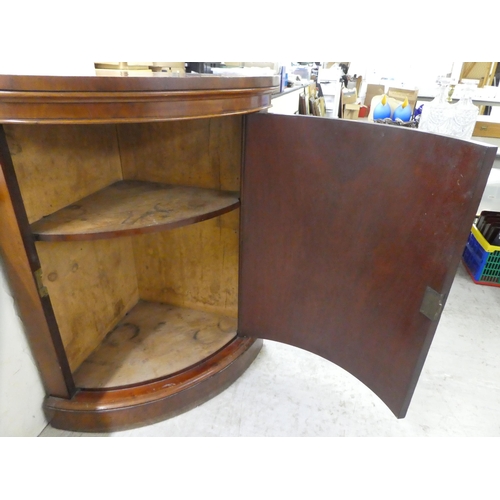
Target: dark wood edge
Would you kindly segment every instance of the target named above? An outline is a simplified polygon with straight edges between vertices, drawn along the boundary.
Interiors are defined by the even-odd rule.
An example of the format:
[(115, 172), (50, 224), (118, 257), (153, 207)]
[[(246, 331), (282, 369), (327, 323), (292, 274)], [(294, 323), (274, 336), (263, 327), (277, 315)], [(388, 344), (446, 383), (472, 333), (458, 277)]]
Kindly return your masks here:
[[(481, 164), (480, 174), (477, 179), (473, 194), (469, 202), (470, 212), (472, 214), (469, 226), (465, 225), (461, 229), (463, 243), (465, 247), (474, 219), (475, 214), (473, 213), (479, 205), (496, 155), (497, 150), (495, 146), (485, 145), (484, 154)], [(418, 360), (415, 366), (407, 395), (400, 409), (391, 408), (396, 417), (401, 419), (406, 416), (411, 400), (417, 384), (433, 339), (438, 326), (438, 321), (430, 321), (427, 335)], [(457, 248), (447, 275), (441, 289), (450, 290), (462, 258), (463, 249)], [(449, 296), (445, 296), (444, 307)]]
[(240, 202), (239, 200), (229, 205), (208, 213), (186, 218), (182, 220), (171, 223), (161, 223), (154, 225), (145, 226), (132, 229), (127, 229), (111, 231), (104, 231), (73, 234), (62, 233), (56, 234), (52, 233), (48, 234), (36, 231), (36, 222), (32, 225), (34, 237), (39, 241), (86, 241), (108, 239), (129, 236), (148, 234), (179, 228), (214, 218), (234, 210), (240, 207)]
[[(113, 112), (106, 111), (101, 115), (100, 111), (96, 113), (96, 117), (78, 116), (79, 113), (88, 112), (89, 104), (80, 102), (69, 105), (74, 109), (64, 111), (71, 117), (61, 115), (58, 110), (51, 110), (49, 105), (45, 103), (36, 104), (36, 109), (32, 116), (23, 116), (22, 110), (4, 111), (0, 100), (0, 123), (17, 124), (108, 124), (141, 123), (198, 119), (246, 114), (271, 108), (270, 96), (258, 96), (259, 103), (247, 102), (238, 109), (234, 108), (235, 99), (226, 101), (231, 103), (233, 109), (221, 109), (219, 106), (216, 110), (206, 102), (183, 101), (178, 103), (180, 108), (171, 107), (161, 110), (155, 107), (154, 116), (135, 109), (135, 102), (127, 103), (132, 109), (123, 111), (119, 103), (109, 103), (116, 108)], [(125, 113), (126, 116), (120, 116), (116, 113)], [(53, 115), (48, 114), (48, 110), (53, 111)], [(157, 104), (168, 105), (168, 103), (162, 102)], [(31, 114), (34, 109), (29, 109)], [(257, 99), (254, 95), (251, 99)], [(156, 103), (148, 103), (154, 106)], [(27, 104), (25, 108), (31, 108)]]
[(245, 337), (236, 337), (232, 342), (215, 354), (194, 367), (183, 371), (177, 374), (130, 388), (81, 390), (70, 400), (50, 396), (45, 400), (44, 410), (52, 426), (61, 429), (84, 432), (108, 432), (129, 429), (152, 424), (181, 414), (209, 400), (230, 386), (248, 367), (254, 361), (262, 346), (262, 340)]
[(247, 88), (241, 89), (233, 88), (213, 90), (204, 90), (200, 89), (192, 90), (155, 91), (151, 90), (126, 91), (112, 90), (104, 92), (64, 91), (57, 92), (51, 91), (28, 91), (0, 90), (0, 102), (23, 103), (49, 102), (66, 103), (82, 102), (93, 103), (118, 103), (142, 101), (172, 101), (190, 99), (209, 99), (213, 97), (230, 99), (258, 94), (261, 95), (270, 94), (274, 95), (276, 87), (266, 87), (262, 88)]
[(46, 391), (64, 397), (71, 397), (75, 390), (71, 373), (49, 297), (40, 297), (34, 273), (41, 268), (34, 241), (29, 226), (3, 128), (0, 124), (0, 253), (4, 261), (7, 277), (18, 309), (23, 320), (23, 325)]
[(276, 87), (279, 86), (279, 76), (226, 76), (185, 74), (175, 77), (166, 75), (125, 77), (121, 76), (60, 76), (38, 75), (0, 75), (0, 91), (72, 92), (77, 92), (136, 91), (203, 90), (214, 90)]

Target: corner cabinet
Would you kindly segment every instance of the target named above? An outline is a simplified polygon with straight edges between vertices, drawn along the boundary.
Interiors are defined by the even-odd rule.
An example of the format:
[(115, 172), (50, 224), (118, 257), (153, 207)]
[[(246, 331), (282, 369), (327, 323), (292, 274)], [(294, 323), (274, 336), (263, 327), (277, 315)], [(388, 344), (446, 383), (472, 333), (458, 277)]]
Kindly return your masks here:
[(265, 338), (304, 348), (342, 366), (374, 391), (398, 417), (404, 417), (433, 336), (495, 156), (496, 148), (386, 125), (264, 113), (278, 84), (276, 77), (40, 77), (0, 76), (0, 247), (8, 278), (47, 393), (43, 408), (55, 428), (94, 432), (124, 429), (153, 423), (189, 410), (216, 395), (238, 378), (256, 357)]

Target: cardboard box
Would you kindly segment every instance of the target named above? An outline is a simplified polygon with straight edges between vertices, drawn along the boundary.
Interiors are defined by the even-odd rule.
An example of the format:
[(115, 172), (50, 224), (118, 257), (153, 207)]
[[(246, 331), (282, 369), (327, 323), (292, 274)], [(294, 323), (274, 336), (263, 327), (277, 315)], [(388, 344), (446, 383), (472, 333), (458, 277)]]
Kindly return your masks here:
[(358, 104), (346, 104), (344, 107), (344, 114), (343, 118), (348, 119), (357, 119), (359, 115), (359, 111), (361, 106)]
[[(358, 98), (356, 89), (350, 89), (342, 88), (341, 95), (341, 118), (345, 118), (346, 110), (346, 106), (351, 105), (357, 105)], [(352, 113), (349, 114), (352, 115)]]
[(418, 90), (411, 90), (398, 88), (394, 88), (390, 87), (387, 92), (387, 96), (399, 101), (404, 102), (405, 98), (407, 98), (410, 105), (414, 112), (418, 96)]
[(351, 89), (342, 88), (342, 104), (344, 105), (351, 104), (355, 104), (357, 101), (357, 92), (355, 88)]
[(365, 97), (364, 102), (365, 105), (369, 107), (374, 96), (383, 95), (385, 91), (385, 85), (367, 84), (367, 88)]

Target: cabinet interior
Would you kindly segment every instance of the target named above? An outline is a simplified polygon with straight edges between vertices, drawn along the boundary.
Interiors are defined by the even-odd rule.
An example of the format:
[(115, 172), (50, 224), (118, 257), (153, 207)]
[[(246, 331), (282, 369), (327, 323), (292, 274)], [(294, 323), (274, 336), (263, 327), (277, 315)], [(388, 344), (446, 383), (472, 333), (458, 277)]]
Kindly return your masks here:
[[(102, 125), (5, 125), (8, 142), (28, 219), (37, 240), (36, 245), (42, 268), (43, 284), (47, 287), (64, 347), (77, 387), (114, 387), (131, 385), (177, 372), (195, 364), (222, 348), (236, 335), (237, 321), (239, 241), (239, 203), (231, 202), (220, 213), (210, 207), (200, 221), (187, 218), (172, 229), (155, 223), (136, 227), (131, 231), (118, 229), (100, 234), (95, 227), (107, 220), (109, 207), (120, 200), (120, 191), (102, 191), (117, 183), (127, 181), (155, 183), (228, 192), (239, 198), (240, 181), (242, 116), (230, 116), (194, 120)], [(77, 229), (57, 240), (45, 239), (37, 228), (48, 223), (55, 212), (75, 209), (75, 220), (91, 229)], [(109, 203), (107, 208), (87, 220), (88, 207), (96, 206), (93, 198), (84, 211), (81, 199), (98, 194)], [(147, 206), (135, 219), (148, 220)], [(162, 212), (169, 213), (168, 201), (162, 200)]]

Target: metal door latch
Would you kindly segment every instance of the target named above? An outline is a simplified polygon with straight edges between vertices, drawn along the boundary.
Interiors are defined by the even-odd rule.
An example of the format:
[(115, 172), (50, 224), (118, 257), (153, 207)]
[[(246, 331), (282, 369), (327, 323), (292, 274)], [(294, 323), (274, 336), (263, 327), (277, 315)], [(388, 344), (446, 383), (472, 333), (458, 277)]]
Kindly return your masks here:
[(431, 287), (427, 286), (423, 299), (421, 306), (420, 311), (423, 314), (428, 318), (433, 321), (439, 320), (441, 314), (444, 306), (445, 300), (445, 296), (435, 291)]

